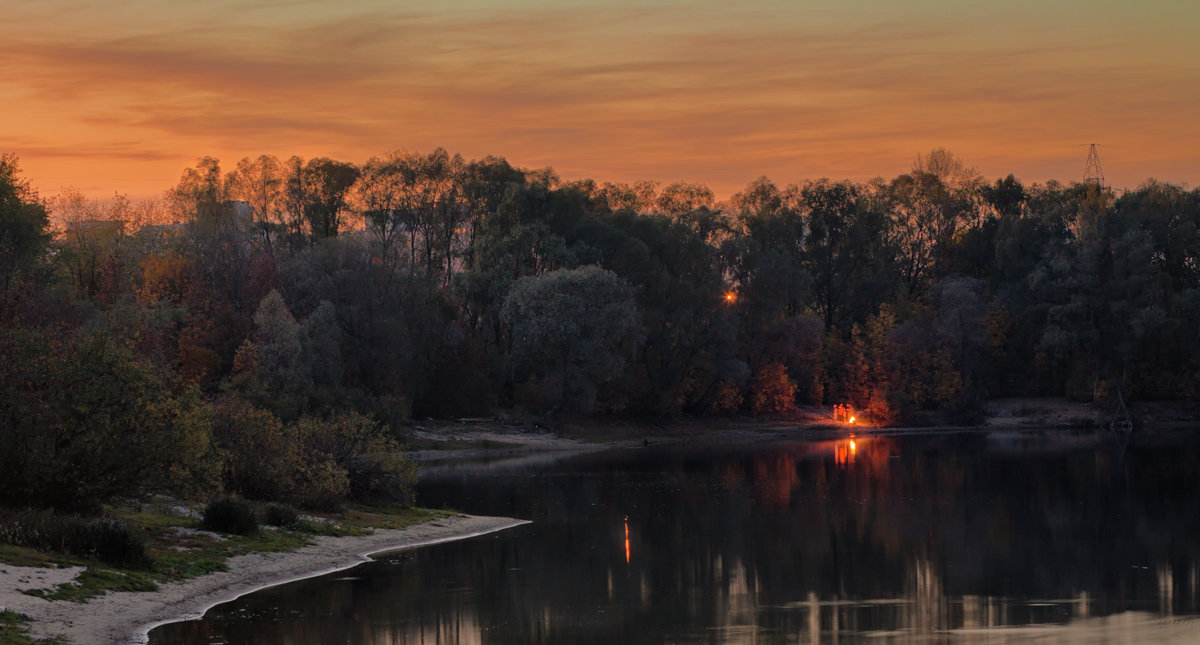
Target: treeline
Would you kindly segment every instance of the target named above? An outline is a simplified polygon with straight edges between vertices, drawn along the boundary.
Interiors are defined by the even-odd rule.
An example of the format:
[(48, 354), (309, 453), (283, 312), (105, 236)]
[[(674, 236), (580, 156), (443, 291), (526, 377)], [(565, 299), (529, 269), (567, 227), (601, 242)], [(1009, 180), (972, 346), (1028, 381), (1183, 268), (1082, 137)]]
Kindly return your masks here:
[[(936, 410), (969, 422), (989, 397), (1052, 394), (1102, 402), (1119, 391), (1126, 398), (1200, 399), (1200, 191), (1151, 181), (1124, 194), (1092, 184), (1024, 185), (1012, 176), (989, 183), (944, 149), (919, 158), (909, 174), (862, 183), (822, 180), (780, 187), (763, 177), (721, 204), (704, 185), (560, 181), (551, 170), (519, 170), (497, 156), (469, 161), (440, 149), (428, 154), (393, 154), (358, 165), (327, 159), (244, 159), (227, 172), (211, 157), (188, 169), (167, 197), (177, 224), (153, 224), (79, 200), (59, 204), (65, 230), (51, 238), (45, 205), (20, 178), (11, 155), (0, 168), (3, 259), (0, 303), (5, 445), (31, 445), (6, 451), (5, 476), (25, 478), (7, 494), (95, 498), (80, 482), (162, 479), (183, 486), (321, 504), (353, 494), (381, 495), (398, 465), (380, 461), (409, 417), (479, 416), (514, 407), (535, 414), (612, 414), (648, 416), (785, 412), (796, 404), (847, 404), (886, 425)], [(125, 472), (96, 453), (109, 446), (163, 457), (146, 471)], [(62, 465), (64, 457), (94, 478), (34, 471)]]

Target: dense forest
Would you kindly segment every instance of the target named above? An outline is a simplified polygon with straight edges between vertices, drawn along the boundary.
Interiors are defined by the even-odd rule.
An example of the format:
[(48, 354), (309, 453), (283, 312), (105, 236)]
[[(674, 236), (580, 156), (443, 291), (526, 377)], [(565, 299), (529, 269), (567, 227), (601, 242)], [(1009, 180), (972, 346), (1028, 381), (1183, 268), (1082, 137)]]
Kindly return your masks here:
[(1125, 399), (1200, 399), (1200, 191), (1152, 181), (1124, 192), (1090, 183), (1025, 185), (1011, 175), (990, 183), (945, 149), (917, 158), (910, 173), (861, 183), (824, 179), (783, 186), (761, 177), (722, 203), (701, 184), (563, 182), (550, 170), (517, 169), (498, 156), (469, 161), (440, 149), (427, 154), (397, 153), (355, 164), (328, 159), (245, 158), (228, 170), (210, 157), (187, 169), (156, 210), (121, 198), (96, 203), (73, 193), (42, 200), (21, 175), (15, 156), (0, 161), (0, 480), (1, 503), (35, 503), (74, 510), (141, 489), (205, 496), (221, 491), (321, 508), (345, 499), (391, 501), (405, 494), (391, 483), (409, 466), (392, 454), (410, 418), (483, 416), (507, 409), (535, 417), (602, 415), (636, 418), (785, 413), (797, 405), (849, 405), (876, 424), (901, 424), (933, 411), (965, 424), (979, 419), (986, 398), (1061, 395), (1102, 404), (1119, 395)]

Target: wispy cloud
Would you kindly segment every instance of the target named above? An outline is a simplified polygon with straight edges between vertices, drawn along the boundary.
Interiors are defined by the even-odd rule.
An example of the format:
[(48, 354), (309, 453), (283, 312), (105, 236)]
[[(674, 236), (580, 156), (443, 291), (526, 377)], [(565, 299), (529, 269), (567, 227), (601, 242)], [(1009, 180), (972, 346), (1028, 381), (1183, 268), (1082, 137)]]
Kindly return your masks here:
[[(663, 6), (640, 10), (600, 5), (491, 10), (475, 7), (437, 11), (370, 5), (334, 12), (321, 3), (281, 7), (262, 1), (230, 17), (185, 3), (192, 21), (151, 20), (54, 33), (33, 14), (17, 14), (26, 28), (0, 43), (0, 94), (12, 96), (88, 133), (81, 157), (128, 159), (140, 149), (235, 155), (319, 151), (359, 160), (388, 149), (444, 146), (472, 155), (499, 153), (529, 165), (554, 164), (564, 172), (623, 179), (641, 176), (704, 180), (726, 189), (764, 172), (786, 181), (825, 174), (857, 177), (903, 171), (915, 153), (943, 144), (991, 158), (1046, 157), (1037, 146), (1137, 122), (1146, 140), (1161, 141), (1200, 134), (1189, 113), (1200, 97), (1200, 68), (1187, 62), (1165, 66), (1148, 55), (1120, 56), (1092, 42), (1053, 40), (1050, 26), (1032, 30), (1011, 14), (981, 26), (965, 19), (907, 20), (895, 16), (846, 22), (810, 21), (800, 12), (746, 12), (715, 4)], [(50, 141), (23, 149), (48, 158), (71, 143)]]
[(150, 147), (136, 141), (118, 141), (87, 145), (70, 144), (56, 145), (43, 143), (23, 137), (0, 137), (0, 150), (17, 150), (23, 155), (39, 157), (40, 158), (103, 161), (110, 160), (148, 162), (167, 160), (178, 160), (180, 156), (178, 152), (170, 152)]

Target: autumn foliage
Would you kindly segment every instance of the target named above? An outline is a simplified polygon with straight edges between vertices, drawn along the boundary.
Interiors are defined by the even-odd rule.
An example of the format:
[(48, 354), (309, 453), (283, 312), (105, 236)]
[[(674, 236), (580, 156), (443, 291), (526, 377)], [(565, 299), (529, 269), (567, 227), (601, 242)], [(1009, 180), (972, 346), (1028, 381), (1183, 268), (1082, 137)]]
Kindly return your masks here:
[(865, 183), (822, 179), (780, 186), (763, 176), (722, 202), (702, 185), (563, 181), (550, 170), (517, 169), (498, 156), (469, 161), (440, 149), (427, 153), (391, 153), (362, 163), (264, 156), (227, 166), (208, 156), (187, 170), (158, 209), (121, 199), (96, 205), (75, 193), (44, 201), (21, 176), (14, 156), (0, 155), (0, 437), (0, 502), (92, 510), (114, 497), (161, 491), (200, 498), (225, 493), (331, 508), (351, 500), (411, 503), (414, 470), (399, 451), (411, 416), (484, 416), (504, 407), (544, 416), (601, 414), (653, 419), (690, 414), (787, 414), (797, 406), (847, 404), (879, 424), (977, 421), (989, 396), (1059, 395), (1104, 406), (1119, 400), (1200, 397), (1200, 191), (1150, 181), (1123, 194), (1092, 184), (1025, 185), (1011, 176), (989, 183), (944, 149), (919, 158), (910, 172)]

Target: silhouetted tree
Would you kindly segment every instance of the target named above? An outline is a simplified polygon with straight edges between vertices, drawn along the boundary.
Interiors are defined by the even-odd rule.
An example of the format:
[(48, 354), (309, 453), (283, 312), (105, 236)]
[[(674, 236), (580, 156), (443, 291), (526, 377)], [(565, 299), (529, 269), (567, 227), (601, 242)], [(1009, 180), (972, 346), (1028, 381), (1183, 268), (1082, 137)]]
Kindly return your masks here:
[(592, 267), (553, 271), (542, 276), (522, 278), (514, 284), (504, 303), (503, 319), (510, 332), (512, 368), (518, 383), (536, 376), (542, 387), (543, 406), (549, 411), (564, 410), (589, 412), (596, 408), (598, 387), (620, 376), (628, 358), (642, 341), (644, 333), (629, 286), (610, 271)]

